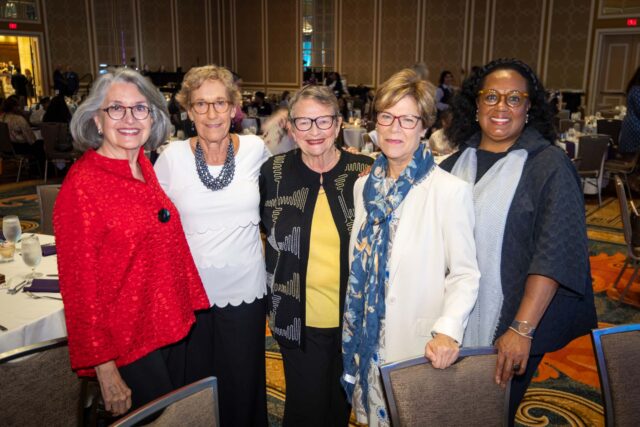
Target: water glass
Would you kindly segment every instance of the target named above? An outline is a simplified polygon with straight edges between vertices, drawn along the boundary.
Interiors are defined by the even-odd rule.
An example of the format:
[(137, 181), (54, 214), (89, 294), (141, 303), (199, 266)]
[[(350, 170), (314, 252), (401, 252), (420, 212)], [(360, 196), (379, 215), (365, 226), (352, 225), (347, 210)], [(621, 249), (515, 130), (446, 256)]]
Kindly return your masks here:
[(39, 239), (35, 234), (30, 236), (25, 236), (22, 240), (22, 244), (21, 248), (22, 256), (24, 263), (32, 268), (32, 272), (25, 277), (31, 279), (43, 276), (43, 274), (35, 271), (36, 267), (40, 264), (42, 256), (42, 250)]
[(8, 215), (3, 218), (2, 225), (2, 230), (5, 240), (14, 243), (14, 244), (20, 240), (21, 236), (21, 227), (20, 222), (18, 216), (14, 215)]

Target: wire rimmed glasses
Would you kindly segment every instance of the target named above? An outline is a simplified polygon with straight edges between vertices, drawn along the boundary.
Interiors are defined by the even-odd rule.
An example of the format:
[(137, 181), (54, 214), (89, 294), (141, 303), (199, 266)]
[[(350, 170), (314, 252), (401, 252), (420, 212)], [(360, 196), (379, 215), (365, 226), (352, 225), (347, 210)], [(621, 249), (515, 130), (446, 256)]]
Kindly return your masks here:
[(414, 129), (418, 124), (421, 120), (421, 117), (412, 115), (404, 115), (396, 116), (389, 113), (383, 112), (377, 114), (376, 119), (376, 123), (382, 126), (391, 126), (396, 118), (400, 126), (404, 129)]
[(290, 120), (298, 131), (309, 131), (315, 122), (316, 127), (321, 130), (327, 130), (331, 128), (336, 120), (336, 115), (327, 115), (325, 116), (320, 116), (315, 118), (301, 117), (291, 117)]
[(112, 120), (121, 120), (125, 117), (127, 109), (129, 109), (134, 119), (138, 120), (142, 120), (146, 119), (149, 115), (151, 110), (148, 106), (141, 104), (137, 104), (133, 106), (124, 106), (119, 104), (115, 104), (103, 109)]
[(225, 100), (217, 100), (212, 102), (201, 101), (197, 101), (190, 104), (192, 108), (195, 113), (203, 115), (208, 113), (211, 106), (212, 106), (216, 112), (221, 114), (229, 111), (232, 102)]
[(515, 90), (510, 91), (506, 93), (501, 93), (494, 89), (478, 90), (478, 97), (486, 106), (494, 106), (500, 103), (504, 98), (506, 105), (512, 108), (518, 108), (524, 103), (529, 96), (528, 93)]

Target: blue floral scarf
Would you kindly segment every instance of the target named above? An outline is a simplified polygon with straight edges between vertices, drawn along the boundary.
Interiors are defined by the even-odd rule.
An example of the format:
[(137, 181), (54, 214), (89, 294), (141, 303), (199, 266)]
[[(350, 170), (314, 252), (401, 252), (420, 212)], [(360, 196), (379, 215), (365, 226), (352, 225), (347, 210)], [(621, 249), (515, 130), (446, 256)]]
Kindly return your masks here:
[(388, 279), (387, 269), (390, 222), (394, 211), (403, 201), (412, 187), (424, 179), (435, 166), (431, 152), (425, 144), (419, 144), (411, 161), (387, 193), (383, 195), (384, 182), (387, 174), (388, 162), (386, 157), (381, 155), (375, 161), (363, 191), (363, 197), (367, 216), (358, 233), (355, 245), (346, 298), (342, 337), (344, 372), (341, 382), (351, 403), (355, 385), (356, 371), (360, 374), (359, 378), (363, 393), (363, 405), (368, 412), (368, 388), (367, 373), (372, 355), (378, 350), (380, 322), (385, 316), (385, 291)]

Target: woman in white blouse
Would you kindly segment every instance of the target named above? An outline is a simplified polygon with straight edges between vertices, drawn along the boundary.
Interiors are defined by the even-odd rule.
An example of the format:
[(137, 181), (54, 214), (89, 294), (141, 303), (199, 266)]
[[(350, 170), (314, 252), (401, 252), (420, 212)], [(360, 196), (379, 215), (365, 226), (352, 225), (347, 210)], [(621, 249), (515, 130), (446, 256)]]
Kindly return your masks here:
[(259, 230), (259, 196), (258, 179), (261, 165), (270, 154), (258, 136), (229, 134), (231, 121), (240, 105), (241, 96), (230, 72), (222, 67), (204, 66), (192, 68), (185, 76), (181, 89), (176, 98), (194, 123), (197, 136), (184, 141), (172, 142), (154, 164), (159, 182), (180, 212), (188, 243), (212, 307), (199, 315), (207, 319), (202, 327), (194, 328), (193, 334), (210, 334), (211, 354), (202, 353), (202, 357), (211, 360), (212, 374), (218, 378), (221, 425), (235, 426), (267, 426), (264, 345), (266, 313), (265, 302), (266, 287), (265, 268)]

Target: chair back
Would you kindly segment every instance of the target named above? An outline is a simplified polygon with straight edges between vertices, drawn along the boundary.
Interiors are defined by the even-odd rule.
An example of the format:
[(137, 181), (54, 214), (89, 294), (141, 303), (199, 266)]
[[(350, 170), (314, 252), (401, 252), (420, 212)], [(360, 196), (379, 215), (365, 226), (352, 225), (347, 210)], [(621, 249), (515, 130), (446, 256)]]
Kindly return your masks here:
[(218, 408), (217, 381), (216, 377), (208, 377), (176, 390), (161, 397), (134, 411), (114, 423), (110, 427), (132, 427), (146, 418), (163, 410), (162, 415), (146, 426), (163, 427), (171, 427), (179, 425), (192, 426), (210, 426), (215, 427), (220, 426)]
[(359, 128), (343, 128), (343, 135), (345, 146), (357, 148), (358, 150), (362, 148), (363, 142), (363, 134), (365, 133), (365, 129)]
[(609, 145), (611, 140), (608, 135), (584, 135), (579, 138), (579, 157), (581, 160), (578, 172), (589, 172), (594, 174), (599, 177), (601, 176), (606, 158)]
[(45, 419), (48, 425), (73, 426), (82, 425), (82, 416), (81, 381), (71, 369), (66, 338), (61, 338), (27, 346), (0, 354), (0, 384), (2, 384), (2, 398), (0, 404), (0, 419), (2, 425), (13, 426), (42, 426)]
[(592, 330), (591, 334), (594, 348), (603, 396), (605, 413), (605, 425), (609, 427), (618, 426), (637, 426), (640, 419), (640, 388), (638, 384), (640, 377), (640, 324), (627, 324), (608, 328)]
[(572, 120), (568, 119), (561, 119), (559, 120), (558, 131), (559, 133), (563, 133), (566, 132), (574, 126), (574, 122)]
[(62, 123), (50, 123), (44, 122), (40, 124), (40, 128), (44, 144), (44, 150), (47, 158), (51, 158), (55, 156), (58, 152), (55, 148), (58, 143), (63, 137), (63, 130), (66, 129), (66, 124)]
[(54, 205), (61, 186), (62, 185), (56, 184), (54, 185), (40, 185), (36, 187), (40, 208), (40, 231), (44, 234), (54, 235), (52, 218)]
[(442, 425), (453, 426), (494, 426), (507, 424), (510, 383), (506, 390), (495, 384), (494, 375), (497, 358), (497, 350), (491, 346), (478, 348), (462, 348), (457, 362), (445, 370), (435, 369), (424, 356), (384, 365), (380, 368), (392, 424), (397, 427), (402, 426), (438, 426)]
[(12, 155), (16, 154), (15, 153), (13, 146), (11, 142), (10, 134), (8, 125), (4, 122), (0, 122), (0, 152)]
[(611, 137), (612, 142), (614, 146), (618, 145), (619, 134), (621, 130), (622, 122), (621, 120), (613, 119), (604, 119), (600, 120), (597, 120), (597, 134), (607, 135)]

